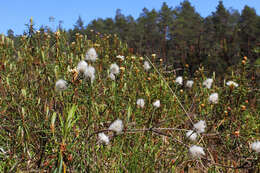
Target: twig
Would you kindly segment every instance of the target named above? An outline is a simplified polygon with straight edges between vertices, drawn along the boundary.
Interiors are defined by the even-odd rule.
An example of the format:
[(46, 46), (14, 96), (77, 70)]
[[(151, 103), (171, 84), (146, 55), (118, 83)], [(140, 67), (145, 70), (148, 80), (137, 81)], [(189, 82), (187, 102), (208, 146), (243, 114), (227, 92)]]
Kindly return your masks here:
[(156, 130), (169, 130), (184, 131), (189, 131), (185, 129), (170, 128), (146, 128), (144, 129), (127, 129), (126, 132), (133, 132), (137, 131), (135, 132), (142, 131), (151, 131), (151, 129)]
[(162, 79), (173, 95), (176, 99), (179, 104), (185, 113), (188, 117), (191, 122), (193, 125), (193, 122), (189, 116), (188, 115), (188, 113), (178, 98), (169, 85), (166, 81), (164, 77), (162, 75), (158, 70), (147, 56), (146, 57), (146, 58), (150, 63)]
[(112, 130), (104, 129), (104, 130), (100, 130), (93, 133), (87, 138), (87, 141), (89, 141), (91, 137), (92, 137), (97, 134), (110, 131)]

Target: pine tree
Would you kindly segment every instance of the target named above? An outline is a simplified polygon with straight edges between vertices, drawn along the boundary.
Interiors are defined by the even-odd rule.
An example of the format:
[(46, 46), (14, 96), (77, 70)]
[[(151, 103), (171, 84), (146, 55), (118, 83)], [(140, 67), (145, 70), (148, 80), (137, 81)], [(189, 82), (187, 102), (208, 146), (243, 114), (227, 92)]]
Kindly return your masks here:
[(173, 12), (172, 8), (169, 8), (167, 4), (164, 2), (162, 6), (160, 11), (159, 12), (159, 29), (160, 33), (162, 36), (161, 44), (162, 46), (161, 51), (162, 49), (162, 53), (164, 60), (168, 60), (166, 59), (167, 54), (166, 49), (167, 51), (168, 45), (168, 41), (170, 38), (169, 34), (169, 30), (172, 25), (173, 21)]
[(249, 6), (245, 6), (243, 10), (242, 11), (241, 17), (239, 22), (240, 32), (239, 34), (241, 39), (241, 50), (243, 54), (249, 57), (253, 56), (252, 55), (252, 51), (253, 49), (260, 40), (259, 38), (260, 30), (259, 26), (258, 25), (258, 17), (254, 8), (250, 8)]
[[(175, 48), (174, 51), (175, 51), (174, 55), (181, 58), (181, 60), (177, 60), (177, 62), (184, 64), (189, 63), (196, 63), (198, 53), (200, 45), (200, 39), (202, 27), (202, 19), (200, 15), (195, 11), (194, 7), (192, 7), (189, 1), (185, 1), (181, 3), (179, 7), (175, 9), (175, 15), (176, 17), (171, 28), (170, 35), (171, 33), (171, 41)], [(187, 59), (189, 56), (189, 60)]]

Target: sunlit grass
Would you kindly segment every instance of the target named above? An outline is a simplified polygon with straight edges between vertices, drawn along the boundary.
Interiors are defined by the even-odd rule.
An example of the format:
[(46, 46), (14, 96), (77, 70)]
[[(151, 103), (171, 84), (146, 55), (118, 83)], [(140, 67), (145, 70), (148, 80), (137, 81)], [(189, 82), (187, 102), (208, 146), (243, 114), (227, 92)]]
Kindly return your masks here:
[[(0, 41), (1, 73), (0, 90), (1, 99), (0, 116), (0, 172), (35, 171), (46, 170), (52, 172), (60, 172), (66, 170), (70, 172), (127, 172), (154, 172), (159, 171), (164, 172), (197, 169), (203, 171), (220, 172), (235, 168), (245, 171), (251, 169), (259, 170), (259, 155), (250, 148), (251, 143), (260, 139), (259, 98), (259, 91), (255, 82), (253, 70), (249, 68), (249, 62), (245, 58), (232, 70), (224, 74), (210, 74), (202, 67), (193, 74), (189, 74), (188, 70), (184, 65), (182, 74), (165, 73), (162, 62), (154, 55), (150, 57), (142, 57), (130, 53), (126, 44), (122, 43), (118, 37), (113, 35), (102, 35), (97, 34), (95, 43), (89, 40), (87, 36), (76, 35), (76, 42), (69, 43), (66, 33), (60, 31), (53, 34), (37, 33), (21, 37), (21, 45), (15, 47), (12, 40), (3, 37)], [(98, 56), (95, 61), (87, 61), (95, 70), (94, 79), (76, 70), (78, 63), (85, 58), (87, 51), (93, 47), (96, 51)], [(205, 132), (198, 134), (197, 140), (189, 140), (186, 136), (187, 130), (194, 130), (194, 123), (204, 120), (206, 124)], [(192, 158), (188, 148), (194, 145), (202, 147), (205, 153), (201, 158)], [(109, 126), (117, 119), (122, 120), (124, 128), (122, 132), (114, 133)], [(101, 143), (97, 135), (102, 132), (109, 137), (109, 143)], [(62, 90), (55, 88), (55, 84), (60, 79), (66, 80), (66, 86)], [(208, 78), (213, 78), (212, 87), (204, 87), (203, 82)], [(218, 93), (218, 100), (208, 100), (213, 93)], [(195, 81), (191, 87), (185, 86), (188, 80)], [(144, 99), (144, 106), (137, 105), (138, 99)], [(239, 86), (225, 84), (228, 81), (235, 81)], [(182, 76), (182, 85), (176, 78)], [(111, 71), (111, 64), (117, 64), (118, 68), (114, 66)], [(114, 78), (109, 77), (113, 70)], [(116, 56), (123, 55), (124, 59)], [(159, 104), (152, 105), (159, 100)], [(225, 75), (225, 79), (220, 78)]]

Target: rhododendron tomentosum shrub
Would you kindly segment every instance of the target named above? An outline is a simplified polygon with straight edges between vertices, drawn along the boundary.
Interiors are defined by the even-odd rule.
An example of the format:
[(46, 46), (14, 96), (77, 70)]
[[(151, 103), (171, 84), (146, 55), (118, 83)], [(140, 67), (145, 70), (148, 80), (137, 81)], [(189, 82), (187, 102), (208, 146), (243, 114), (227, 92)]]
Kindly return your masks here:
[(87, 52), (86, 55), (85, 60), (95, 62), (96, 61), (98, 56), (95, 49), (94, 48), (90, 48)]
[(157, 108), (161, 107), (160, 106), (160, 100), (155, 100), (157, 101), (153, 102), (153, 106)]
[(200, 158), (205, 155), (205, 153), (202, 147), (195, 145), (194, 145), (190, 147), (189, 150), (190, 155), (194, 158)]
[(146, 71), (149, 71), (147, 70), (151, 69), (150, 63), (147, 61), (145, 61), (143, 66)]
[(190, 130), (186, 133), (186, 137), (192, 141), (196, 141), (197, 135), (197, 133), (192, 130)]
[(110, 125), (108, 129), (112, 131), (116, 132), (116, 134), (120, 134), (123, 130), (123, 121), (119, 119), (116, 120)]
[(89, 65), (88, 65), (84, 73), (85, 78), (90, 78), (91, 79), (91, 83), (94, 81), (95, 77), (95, 68)]
[(188, 80), (186, 83), (186, 87), (191, 88), (192, 88), (194, 82), (192, 80)]
[(207, 79), (203, 82), (203, 86), (204, 86), (209, 89), (211, 88), (213, 81), (213, 79), (209, 78)]
[(260, 141), (255, 141), (257, 142), (254, 142), (250, 145), (251, 149), (258, 153), (260, 153)]
[(84, 74), (84, 72), (85, 72), (88, 65), (84, 60), (83, 60), (79, 62), (77, 66), (77, 71), (80, 73)]
[(103, 133), (99, 133), (98, 136), (99, 140), (101, 143), (105, 143), (107, 146), (109, 143), (109, 137)]
[(232, 81), (228, 81), (226, 84), (227, 86), (232, 87), (238, 87), (238, 84), (236, 82)]
[(206, 124), (207, 123), (203, 120), (200, 120), (200, 121), (196, 123), (193, 125), (195, 130), (198, 132), (196, 133), (201, 133), (205, 132)]
[(182, 85), (183, 85), (183, 77), (182, 76), (178, 76), (175, 81), (177, 84)]
[(210, 103), (217, 104), (218, 102), (218, 93), (213, 93), (209, 96), (208, 100)]
[(136, 104), (140, 107), (143, 108), (145, 104), (145, 103), (144, 99), (137, 99), (137, 100)]
[(67, 89), (67, 82), (65, 80), (61, 79), (60, 79), (56, 82), (55, 87), (57, 91), (62, 91)]
[(125, 58), (124, 56), (120, 55), (119, 55), (115, 57), (123, 61)]

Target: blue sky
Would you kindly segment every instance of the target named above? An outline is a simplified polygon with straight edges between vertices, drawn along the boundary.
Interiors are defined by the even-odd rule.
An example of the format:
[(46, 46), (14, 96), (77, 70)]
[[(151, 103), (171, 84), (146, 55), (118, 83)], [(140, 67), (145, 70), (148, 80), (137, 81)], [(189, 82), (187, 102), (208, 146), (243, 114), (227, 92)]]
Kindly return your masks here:
[[(176, 7), (184, 0), (90, 0), (26, 0), (2, 0), (0, 7), (0, 33), (6, 34), (8, 29), (12, 28), (15, 34), (22, 34), (25, 29), (25, 24), (29, 22), (30, 17), (33, 17), (34, 22), (38, 28), (42, 25), (47, 25), (53, 28), (57, 27), (59, 21), (63, 20), (63, 26), (67, 29), (72, 28), (79, 16), (81, 16), (85, 24), (87, 24), (92, 20), (98, 18), (114, 17), (116, 9), (121, 9), (123, 14), (127, 15), (131, 15), (135, 18), (138, 17), (144, 7), (148, 8), (150, 10), (154, 8), (158, 11), (164, 1), (171, 7)], [(190, 0), (191, 3), (200, 14), (204, 17), (210, 14), (215, 10), (219, 0)], [(232, 8), (241, 11), (245, 5), (255, 8), (258, 15), (260, 14), (260, 0), (222, 0), (226, 8)], [(50, 24), (49, 20), (50, 15), (55, 17), (55, 22)]]

